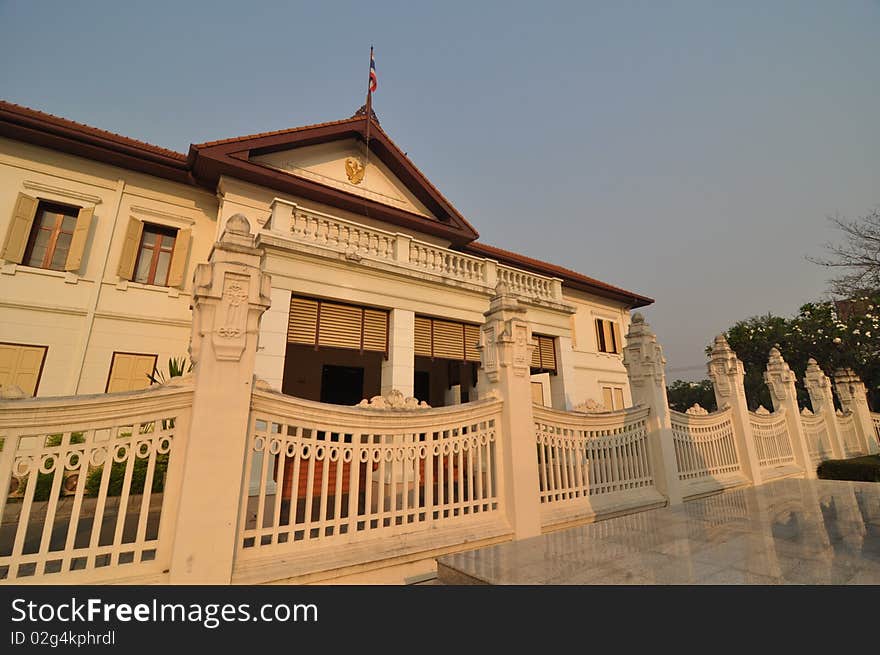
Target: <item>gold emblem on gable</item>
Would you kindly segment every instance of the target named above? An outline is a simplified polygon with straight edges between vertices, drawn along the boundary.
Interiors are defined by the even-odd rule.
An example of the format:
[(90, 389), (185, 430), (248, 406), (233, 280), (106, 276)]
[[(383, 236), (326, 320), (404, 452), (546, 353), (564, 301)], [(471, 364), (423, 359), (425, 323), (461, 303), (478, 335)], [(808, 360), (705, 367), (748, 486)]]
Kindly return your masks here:
[(357, 185), (363, 180), (365, 173), (365, 166), (360, 160), (354, 157), (348, 157), (345, 161), (345, 168), (348, 179), (351, 183)]

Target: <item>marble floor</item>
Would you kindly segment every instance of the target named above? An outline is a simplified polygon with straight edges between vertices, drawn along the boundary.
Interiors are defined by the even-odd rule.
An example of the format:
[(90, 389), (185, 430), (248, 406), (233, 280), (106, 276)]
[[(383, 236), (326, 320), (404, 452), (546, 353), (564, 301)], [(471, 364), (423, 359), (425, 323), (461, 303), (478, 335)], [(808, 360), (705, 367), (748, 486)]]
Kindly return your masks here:
[(541, 585), (668, 585), (689, 584), (712, 585), (741, 584), (765, 585), (788, 584), (880, 584), (880, 483), (785, 479), (755, 487), (738, 489), (669, 507), (614, 518), (527, 539), (438, 558), (438, 577), (443, 584)]

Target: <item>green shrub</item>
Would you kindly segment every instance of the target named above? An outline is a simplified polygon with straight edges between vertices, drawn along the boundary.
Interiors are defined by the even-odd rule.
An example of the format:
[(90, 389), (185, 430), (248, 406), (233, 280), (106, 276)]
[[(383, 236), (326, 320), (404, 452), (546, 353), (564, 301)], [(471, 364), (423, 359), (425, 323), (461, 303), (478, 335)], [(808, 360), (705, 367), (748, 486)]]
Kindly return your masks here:
[[(133, 465), (130, 494), (140, 494), (144, 491), (148, 462), (148, 458), (136, 458)], [(121, 496), (126, 466), (126, 461), (122, 462), (113, 462), (111, 468), (107, 496)], [(151, 488), (152, 493), (162, 492), (164, 488), (164, 481), (169, 459), (169, 453), (156, 454), (156, 460)], [(103, 473), (103, 464), (91, 470), (86, 480), (85, 494), (89, 496), (97, 496), (99, 492)]]
[(834, 460), (828, 460), (820, 464), (817, 469), (818, 478), (823, 479), (880, 482), (880, 455), (869, 455), (850, 459)]

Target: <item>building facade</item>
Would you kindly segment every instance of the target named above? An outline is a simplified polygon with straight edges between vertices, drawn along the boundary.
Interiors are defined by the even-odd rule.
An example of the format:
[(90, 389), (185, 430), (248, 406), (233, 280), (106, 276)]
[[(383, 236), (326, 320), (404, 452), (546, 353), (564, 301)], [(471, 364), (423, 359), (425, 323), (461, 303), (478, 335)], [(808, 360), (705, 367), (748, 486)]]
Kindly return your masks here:
[(257, 235), (272, 282), (271, 305), (261, 322), (256, 372), (271, 386), (293, 396), (345, 405), (395, 390), (440, 407), (474, 400), (479, 366), (478, 331), (497, 285), (503, 284), (526, 304), (537, 343), (531, 366), (534, 401), (562, 410), (586, 405), (617, 409), (632, 404), (621, 353), (631, 310), (653, 300), (563, 268), (481, 243), (476, 230), (409, 160), (371, 115), (369, 147), (364, 146), (367, 118), (363, 109), (345, 120), (194, 145), (184, 155), (13, 104), (0, 102), (0, 385), (6, 393), (42, 396), (91, 394), (145, 388), (155, 367), (164, 372), (168, 358), (187, 355), (195, 265), (206, 260), (230, 217), (243, 214)]

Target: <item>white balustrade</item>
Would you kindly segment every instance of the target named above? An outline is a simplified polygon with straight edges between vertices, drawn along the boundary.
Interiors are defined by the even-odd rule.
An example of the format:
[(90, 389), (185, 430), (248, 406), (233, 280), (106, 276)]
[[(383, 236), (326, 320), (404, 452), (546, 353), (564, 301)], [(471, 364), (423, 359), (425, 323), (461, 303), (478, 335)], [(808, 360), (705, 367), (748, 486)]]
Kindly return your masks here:
[(864, 454), (856, 429), (854, 414), (849, 413), (844, 415), (837, 415), (839, 433), (844, 447), (846, 457), (856, 457)]
[(410, 245), (409, 262), (415, 268), (458, 280), (482, 285), (485, 281), (486, 260), (467, 255), (419, 241), (413, 240)]
[(3, 442), (0, 460), (0, 576), (4, 582), (86, 583), (159, 576), (168, 570), (188, 421), (193, 393), (191, 387), (173, 387), (136, 393), (0, 402), (0, 434)]
[(540, 484), (540, 499), (542, 504), (562, 503), (653, 486), (654, 482), (648, 449), (646, 422), (649, 410), (640, 408), (592, 415), (563, 412), (535, 405), (533, 409), (534, 414)]
[(811, 460), (814, 466), (833, 457), (833, 451), (825, 419), (821, 414), (813, 416), (801, 414), (801, 420)]
[(748, 412), (754, 437), (759, 466), (763, 468), (776, 467), (794, 463), (795, 460), (783, 411), (765, 415)]
[(298, 207), (293, 213), (290, 229), (291, 235), (298, 240), (326, 247), (350, 254), (355, 254), (362, 257), (367, 256), (382, 260), (393, 260), (396, 234), (368, 227), (323, 213)]
[(530, 298), (536, 298), (544, 300), (562, 300), (557, 298), (554, 289), (553, 278), (540, 275), (503, 265), (499, 265), (497, 272), (498, 281), (506, 284), (513, 293)]
[(880, 413), (871, 413), (872, 422), (874, 427), (875, 437), (880, 444)]
[(679, 479), (683, 481), (715, 477), (740, 472), (741, 468), (736, 448), (730, 408), (723, 411), (706, 415), (693, 415), (674, 411), (670, 412), (677, 467)]
[[(500, 516), (498, 474), (500, 401), (480, 401), (449, 408), (392, 411), (342, 407), (259, 391), (254, 393), (247, 447), (245, 485), (242, 494), (243, 522), (238, 543), (239, 557), (246, 560), (272, 554), (298, 552), (314, 544), (328, 547), (392, 535), (420, 533), (442, 535), (443, 528)], [(247, 481), (257, 479), (263, 481), (256, 495), (248, 496)], [(267, 481), (275, 482), (271, 493)]]

